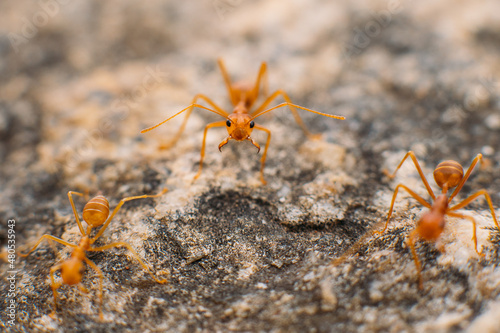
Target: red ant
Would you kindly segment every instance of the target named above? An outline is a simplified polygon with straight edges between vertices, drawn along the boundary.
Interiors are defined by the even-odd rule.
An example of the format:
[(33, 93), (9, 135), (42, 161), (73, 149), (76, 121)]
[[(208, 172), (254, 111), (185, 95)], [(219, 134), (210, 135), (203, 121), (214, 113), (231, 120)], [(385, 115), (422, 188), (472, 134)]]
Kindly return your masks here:
[[(428, 203), (420, 196), (403, 184), (398, 184), (394, 191), (388, 216), (383, 230), (374, 232), (380, 234), (386, 230), (391, 217), (396, 197), (399, 189), (401, 188), (405, 190), (422, 205), (429, 209), (419, 220), (416, 228), (410, 234), (408, 240), (417, 270), (419, 289), (423, 288), (421, 273), (421, 265), (415, 249), (415, 243), (416, 239), (421, 238), (427, 241), (436, 242), (444, 230), (445, 224), (445, 216), (449, 216), (457, 218), (467, 219), (473, 223), (473, 239), (476, 252), (481, 255), (477, 248), (476, 223), (473, 217), (454, 212), (464, 207), (483, 194), (490, 208), (493, 219), (496, 226), (500, 231), (500, 227), (496, 218), (491, 199), (488, 193), (483, 189), (475, 193), (454, 206), (449, 207), (450, 202), (458, 194), (469, 177), (476, 164), (482, 159), (482, 155), (478, 154), (474, 159), (464, 176), (463, 169), (461, 165), (457, 162), (450, 160), (439, 163), (433, 173), (436, 183), (442, 190), (442, 194), (436, 197), (425, 177), (413, 152), (409, 150), (392, 175), (387, 175), (391, 178), (394, 178), (396, 173), (406, 159), (410, 156), (429, 194), (433, 200), (433, 204)], [(457, 187), (448, 198), (447, 196), (448, 190)]]
[[(147, 273), (158, 283), (166, 283), (168, 279), (157, 279), (132, 247), (128, 243), (122, 242), (118, 242), (98, 247), (92, 247), (96, 240), (101, 236), (108, 226), (117, 212), (125, 202), (132, 200), (144, 198), (154, 198), (163, 195), (168, 190), (164, 189), (161, 193), (154, 195), (145, 195), (128, 197), (121, 200), (109, 217), (109, 202), (104, 196), (98, 195), (89, 201), (84, 207), (82, 217), (88, 226), (85, 232), (75, 207), (72, 195), (85, 196), (81, 193), (71, 191), (67, 194), (82, 237), (78, 245), (73, 244), (51, 235), (43, 235), (31, 250), (24, 254), (19, 254), (23, 257), (26, 257), (37, 248), (44, 239), (51, 241), (55, 241), (69, 247), (74, 248), (70, 258), (59, 264), (53, 266), (50, 271), (51, 284), (54, 300), (54, 309), (51, 315), (53, 317), (57, 309), (57, 290), (62, 284), (71, 285), (78, 285), (81, 291), (87, 294), (88, 290), (80, 283), (85, 269), (83, 262), (95, 270), (99, 278), (99, 291), (100, 319), (103, 320), (102, 305), (102, 298), (103, 288), (102, 284), (103, 276), (102, 271), (91, 261), (86, 256), (86, 252), (97, 252), (116, 247), (126, 247), (140, 264)], [(59, 270), (63, 282), (56, 282), (54, 278), (54, 273)], [(99, 231), (94, 237), (90, 238), (90, 234), (93, 228), (99, 227), (102, 226)]]
[[(208, 97), (202, 94), (197, 94), (193, 99), (191, 104), (167, 119), (149, 128), (142, 130), (141, 133), (145, 133), (158, 127), (180, 114), (186, 111), (188, 111), (179, 130), (170, 144), (162, 147), (165, 148), (169, 147), (177, 142), (194, 107), (205, 109), (226, 118), (226, 120), (210, 123), (205, 127), (202, 144), (201, 155), (198, 172), (193, 179), (197, 179), (201, 174), (205, 152), (205, 147), (206, 137), (208, 129), (216, 127), (226, 127), (229, 136), (218, 145), (219, 150), (232, 139), (239, 141), (249, 140), (260, 152), (260, 145), (251, 138), (251, 134), (254, 129), (266, 132), (268, 136), (261, 161), (260, 177), (263, 184), (266, 184), (263, 173), (266, 158), (271, 136), (271, 130), (254, 123), (254, 120), (264, 114), (281, 107), (289, 106), (296, 121), (302, 128), (306, 135), (310, 138), (316, 137), (309, 132), (295, 108), (297, 108), (328, 117), (336, 119), (346, 119), (344, 117), (327, 114), (293, 104), (287, 94), (282, 90), (278, 90), (273, 93), (257, 108), (250, 113), (250, 110), (258, 98), (260, 89), (261, 81), (267, 73), (267, 65), (264, 61), (261, 65), (257, 78), (253, 86), (243, 82), (232, 83), (224, 65), (222, 60), (218, 58), (218, 63), (228, 91), (231, 102), (233, 106), (233, 110), (230, 114), (217, 105)], [(269, 104), (280, 95), (284, 98), (285, 102), (273, 107), (266, 109)], [(213, 108), (210, 108), (196, 103), (201, 98)]]

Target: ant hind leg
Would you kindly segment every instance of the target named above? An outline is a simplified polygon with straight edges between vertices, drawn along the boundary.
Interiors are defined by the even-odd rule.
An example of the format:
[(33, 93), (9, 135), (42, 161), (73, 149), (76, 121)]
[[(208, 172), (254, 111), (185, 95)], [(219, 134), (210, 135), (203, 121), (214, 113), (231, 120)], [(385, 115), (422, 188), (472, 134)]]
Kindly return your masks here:
[(451, 201), (460, 191), (465, 183), (468, 179), (471, 173), (475, 167), (478, 162), (482, 159), (482, 154), (478, 154), (474, 159), (468, 169), (465, 175), (455, 189), (448, 199), (448, 202), (452, 202)]

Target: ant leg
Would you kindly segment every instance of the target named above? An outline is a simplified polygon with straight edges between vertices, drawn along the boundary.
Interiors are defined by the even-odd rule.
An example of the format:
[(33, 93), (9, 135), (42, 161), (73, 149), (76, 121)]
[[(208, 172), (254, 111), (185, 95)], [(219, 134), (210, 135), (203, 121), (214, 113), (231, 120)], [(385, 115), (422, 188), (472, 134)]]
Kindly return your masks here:
[(386, 174), (390, 179), (394, 178), (396, 173), (400, 168), (404, 162), (408, 157), (411, 157), (418, 172), (421, 178), (421, 179), (425, 186), (428, 192), (433, 199), (433, 200), (437, 200), (431, 188), (426, 179), (415, 155), (413, 151), (409, 151), (404, 157), (401, 161), (392, 175), (387, 173)]
[(267, 138), (266, 143), (261, 161), (261, 166), (260, 173), (261, 181), (263, 184), (264, 185), (267, 183), (264, 178), (264, 168), (267, 155), (268, 148), (270, 143), (271, 135), (271, 131), (268, 129), (259, 125), (255, 125), (255, 129), (261, 130), (267, 133), (268, 134)]
[(205, 95), (201, 94), (197, 94), (193, 99), (191, 103), (191, 107), (187, 110), (185, 117), (179, 129), (172, 140), (171, 141), (165, 144), (161, 144), (159, 149), (167, 149), (171, 147), (176, 144), (185, 128), (188, 119), (198, 99), (202, 99), (221, 114), (225, 113), (225, 111), (214, 103), (210, 98)]
[(472, 222), (473, 226), (473, 236), (472, 238), (474, 242), (475, 248), (476, 253), (483, 256), (485, 255), (478, 251), (477, 246), (477, 234), (476, 236), (477, 225), (475, 219), (472, 217), (467, 215), (461, 214), (454, 212), (449, 212), (449, 210), (446, 214), (446, 215), (458, 218), (467, 219)]
[(205, 155), (206, 137), (208, 129), (215, 127), (222, 127), (226, 126), (226, 121), (218, 121), (206, 125), (204, 131), (202, 144), (200, 160), (199, 165), (199, 169), (197, 173), (193, 179), (197, 179), (201, 174), (203, 164), (203, 160)]
[(86, 196), (83, 194), (78, 192), (70, 191), (68, 192), (68, 196), (73, 212), (82, 236), (86, 236), (85, 235), (84, 229), (78, 215), (77, 211), (75, 207), (72, 195)]
[(465, 199), (460, 203), (448, 209), (448, 211), (452, 211), (460, 209), (464, 207), (477, 198), (482, 195), (484, 195), (486, 199), (492, 215), (495, 224), (500, 231), (500, 226), (496, 217), (493, 206), (491, 198), (487, 192), (484, 189), (479, 191)]
[(450, 196), (448, 200), (449, 204), (453, 198), (457, 195), (462, 188), (465, 183), (468, 179), (472, 171), (476, 165), (482, 158), (482, 154), (478, 154), (474, 159), (468, 169), (465, 175), (457, 186), (456, 188)]
[(53, 292), (54, 304), (54, 308), (51, 314), (50, 313), (50, 317), (54, 317), (56, 313), (57, 309), (57, 289), (63, 284), (60, 282), (55, 282), (54, 276), (55, 272), (61, 268), (60, 264), (52, 267), (50, 270), (51, 288)]
[[(263, 80), (263, 97), (267, 99), (269, 95), (269, 81), (267, 73), (267, 71), (266, 71), (265, 76)], [(267, 63), (266, 65), (266, 69), (267, 69)]]
[(330, 263), (333, 266), (338, 266), (351, 256), (355, 254), (362, 246), (367, 244), (366, 240), (373, 232), (372, 233), (368, 232), (374, 229), (374, 227), (371, 227), (369, 231), (367, 232), (362, 236), (352, 245), (339, 257), (332, 260)]
[(416, 229), (410, 233), (408, 240), (409, 245), (413, 256), (417, 271), (418, 288), (421, 290), (423, 289), (423, 285), (421, 273), (422, 268), (416, 252), (415, 245), (415, 238), (419, 236), (418, 235)]
[(56, 256), (58, 262), (62, 261), (60, 254), (57, 248), (55, 243), (49, 239), (47, 241), (53, 252)]
[(79, 284), (78, 285), (78, 286), (81, 292), (87, 294), (89, 293), (89, 290), (81, 283)]
[(415, 199), (421, 204), (427, 208), (431, 208), (432, 206), (428, 203), (421, 197), (413, 191), (406, 186), (402, 184), (398, 184), (395, 188), (391, 203), (390, 209), (388, 215), (384, 228), (382, 231), (376, 231), (373, 233), (380, 234), (384, 233), (388, 226), (389, 221), (392, 215), (393, 209), (395, 202), (396, 197), (398, 193), (399, 188), (403, 188), (404, 189)]
[[(88, 258), (84, 257), (85, 262), (92, 268), (97, 272), (99, 279), (99, 311), (99, 315), (101, 322), (103, 319), (103, 313), (102, 309), (103, 305), (103, 275), (101, 270), (91, 261)], [(91, 251), (91, 249), (88, 250)]]
[(239, 96), (235, 96), (233, 93), (231, 81), (229, 76), (222, 59), (218, 58), (217, 62), (218, 62), (219, 67), (225, 83), (232, 105), (237, 105)]
[(52, 240), (60, 243), (69, 247), (75, 248), (78, 246), (73, 244), (72, 244), (63, 240), (58, 238), (51, 235), (43, 235), (30, 251), (24, 254), (23, 253), (19, 253), (20, 256), (22, 257), (26, 257), (38, 247), (41, 242), (45, 239)]
[(257, 99), (259, 94), (260, 89), (261, 81), (263, 81), (263, 85), (264, 97), (267, 98), (268, 90), (267, 66), (266, 62), (262, 62), (254, 87), (250, 93), (251, 95), (250, 101), (251, 106)]
[(167, 189), (163, 189), (160, 193), (153, 195), (144, 195), (128, 197), (122, 199), (115, 208), (112, 213), (108, 218), (99, 231), (90, 241), (90, 244), (93, 244), (102, 234), (106, 229), (110, 223), (113, 218), (122, 206), (128, 201), (145, 198), (155, 198), (160, 196), (167, 192)]
[[(90, 200), (89, 193), (90, 195), (90, 190), (87, 188), (86, 188), (83, 194), (83, 196), (85, 200), (85, 201), (89, 201)], [(95, 177), (95, 174), (91, 175), (94, 177)], [(98, 194), (102, 194), (100, 192), (100, 190)], [(92, 179), (95, 181), (95, 178)]]
[(162, 284), (167, 282), (167, 279), (157, 279), (151, 271), (150, 269), (144, 262), (130, 244), (123, 242), (118, 242), (114, 243), (99, 247), (95, 248), (91, 248), (87, 251), (103, 251), (111, 248), (118, 247), (126, 247), (131, 253), (134, 257), (139, 263), (146, 272), (157, 282)]

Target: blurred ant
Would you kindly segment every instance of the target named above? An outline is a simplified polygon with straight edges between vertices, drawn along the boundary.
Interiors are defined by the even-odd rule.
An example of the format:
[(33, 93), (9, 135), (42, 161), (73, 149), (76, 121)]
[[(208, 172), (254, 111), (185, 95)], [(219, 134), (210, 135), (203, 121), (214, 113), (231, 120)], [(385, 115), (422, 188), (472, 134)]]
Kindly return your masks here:
[[(82, 237), (78, 245), (73, 244), (51, 235), (43, 235), (31, 250), (24, 254), (19, 254), (23, 257), (26, 257), (37, 248), (40, 243), (45, 239), (58, 242), (73, 249), (71, 257), (63, 262), (52, 267), (50, 271), (51, 284), (54, 300), (54, 309), (50, 316), (53, 317), (57, 309), (57, 290), (62, 284), (71, 285), (78, 285), (82, 292), (86, 293), (89, 291), (80, 283), (85, 269), (83, 262), (95, 270), (99, 278), (99, 293), (100, 319), (103, 320), (102, 305), (102, 293), (103, 289), (102, 285), (103, 275), (101, 270), (91, 261), (86, 256), (86, 252), (97, 252), (116, 247), (126, 247), (140, 264), (147, 273), (158, 283), (165, 283), (168, 279), (157, 279), (132, 247), (128, 243), (122, 242), (118, 242), (98, 247), (92, 247), (92, 244), (101, 236), (108, 226), (117, 212), (125, 202), (137, 199), (146, 198), (154, 198), (163, 195), (168, 190), (164, 189), (161, 193), (154, 195), (146, 195), (127, 197), (121, 200), (109, 217), (109, 202), (104, 196), (98, 195), (90, 200), (84, 207), (82, 215), (83, 219), (88, 225), (85, 232), (75, 207), (72, 195), (84, 196), (84, 194), (72, 191), (68, 192), (68, 197)], [(90, 238), (91, 229), (102, 226), (97, 234), (92, 238)], [(54, 275), (59, 269), (60, 271), (62, 282), (55, 282)]]
[(6, 263), (9, 262), (8, 259), (8, 252), (6, 248), (2, 248), (2, 249), (0, 253), (0, 260)]
[[(261, 162), (260, 177), (263, 184), (266, 184), (263, 173), (264, 168), (272, 131), (255, 123), (254, 120), (264, 114), (281, 107), (289, 106), (296, 121), (304, 131), (308, 138), (317, 138), (310, 133), (300, 117), (296, 109), (297, 108), (328, 117), (342, 120), (346, 117), (337, 116), (323, 113), (293, 104), (287, 94), (282, 90), (278, 90), (273, 93), (257, 108), (250, 113), (250, 110), (258, 98), (260, 89), (261, 81), (265, 76), (267, 79), (267, 65), (264, 61), (261, 65), (257, 78), (253, 86), (243, 82), (232, 83), (224, 65), (222, 60), (218, 58), (218, 64), (225, 82), (233, 108), (232, 113), (228, 113), (218, 106), (208, 97), (202, 94), (196, 94), (190, 105), (167, 119), (149, 128), (142, 130), (141, 133), (145, 133), (158, 127), (180, 114), (187, 111), (186, 115), (182, 124), (174, 138), (168, 145), (161, 146), (161, 148), (167, 148), (176, 143), (184, 129), (187, 121), (194, 107), (205, 109), (226, 118), (226, 120), (210, 123), (205, 127), (204, 132), (201, 151), (201, 155), (198, 172), (193, 179), (197, 179), (201, 174), (205, 152), (205, 147), (206, 137), (208, 129), (215, 127), (226, 127), (229, 136), (218, 145), (219, 150), (232, 139), (239, 141), (249, 140), (260, 152), (260, 145), (252, 139), (250, 135), (254, 129), (263, 131), (267, 133), (267, 140)], [(284, 98), (285, 102), (273, 107), (266, 109), (269, 104), (280, 95)], [(196, 103), (201, 98), (213, 108), (209, 108)], [(267, 88), (267, 82), (263, 84)]]
[[(449, 207), (450, 202), (458, 194), (469, 177), (476, 164), (482, 159), (482, 155), (478, 154), (474, 159), (464, 176), (463, 167), (457, 162), (449, 160), (440, 163), (433, 172), (434, 178), (437, 184), (442, 190), (442, 194), (436, 197), (428, 183), (413, 152), (409, 150), (392, 175), (387, 175), (392, 179), (403, 163), (409, 156), (412, 160), (429, 194), (433, 200), (433, 204), (429, 203), (409, 188), (402, 184), (397, 185), (394, 191), (388, 216), (383, 230), (374, 232), (380, 234), (386, 230), (391, 217), (396, 197), (399, 189), (401, 188), (405, 190), (422, 205), (429, 209), (419, 220), (416, 228), (410, 233), (408, 241), (415, 263), (417, 270), (419, 289), (423, 288), (421, 273), (421, 265), (415, 249), (415, 243), (416, 239), (421, 238), (427, 241), (437, 242), (445, 227), (445, 216), (449, 216), (457, 218), (467, 219), (473, 223), (473, 239), (476, 252), (481, 255), (477, 248), (476, 223), (473, 217), (454, 212), (464, 207), (483, 194), (486, 199), (488, 204), (495, 224), (500, 231), (500, 227), (496, 218), (491, 199), (488, 193), (483, 189), (470, 196), (454, 206)], [(448, 198), (447, 196), (448, 190), (457, 187)]]

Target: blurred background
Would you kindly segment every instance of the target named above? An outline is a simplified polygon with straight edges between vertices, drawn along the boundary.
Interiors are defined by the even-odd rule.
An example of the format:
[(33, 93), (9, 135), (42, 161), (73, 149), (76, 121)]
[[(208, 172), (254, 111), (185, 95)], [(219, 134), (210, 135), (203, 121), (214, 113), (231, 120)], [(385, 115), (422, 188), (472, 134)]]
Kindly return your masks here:
[[(412, 208), (407, 224), (391, 234), (393, 242), (374, 241), (374, 251), (394, 247), (410, 270), (404, 296), (392, 289), (383, 301), (372, 295), (362, 296), (362, 287), (343, 276), (328, 272), (329, 260), (346, 250), (371, 225), (385, 217), (394, 184), (383, 177), (383, 169), (393, 170), (407, 150), (414, 150), (430, 180), (433, 167), (445, 159), (454, 159), (466, 167), (479, 152), (485, 161), (464, 188), (466, 194), (486, 187), (496, 207), (500, 206), (500, 3), (496, 0), (472, 1), (378, 1), (278, 0), (130, 1), (95, 1), (67, 0), (9, 1), (0, 2), (0, 193), (1, 245), (6, 245), (7, 219), (16, 218), (19, 243), (35, 240), (44, 233), (77, 238), (66, 194), (68, 190), (104, 192), (116, 203), (123, 196), (155, 192), (166, 186), (171, 193), (158, 206), (131, 204), (137, 215), (146, 214), (166, 223), (164, 215), (176, 212), (187, 228), (204, 214), (206, 199), (214, 217), (250, 198), (259, 203), (251, 207), (256, 215), (264, 205), (266, 217), (277, 224), (276, 235), (285, 233), (285, 253), (300, 252), (284, 271), (256, 260), (255, 266), (264, 274), (253, 283), (263, 283), (273, 275), (292, 278), (290, 283), (275, 282), (281, 292), (275, 299), (255, 298), (252, 290), (241, 291), (239, 274), (233, 272), (223, 301), (191, 302), (179, 296), (168, 317), (182, 322), (174, 330), (194, 331), (197, 326), (206, 329), (327, 331), (334, 330), (396, 331), (459, 330), (498, 326), (486, 326), (499, 313), (498, 285), (482, 292), (475, 274), (492, 277), (500, 259), (493, 244), (486, 262), (455, 267), (462, 276), (450, 282), (433, 246), (423, 247), (436, 272), (451, 289), (460, 283), (462, 292), (447, 291), (457, 298), (444, 305), (435, 294), (418, 295), (412, 279), (413, 261), (403, 242), (421, 208), (407, 198), (402, 208)], [(273, 132), (266, 170), (267, 187), (260, 187), (258, 175), (260, 157), (250, 145), (230, 142), (221, 155), (216, 147), (227, 135), (224, 129), (209, 131), (204, 171), (200, 180), (192, 186), (191, 180), (196, 172), (204, 125), (220, 118), (203, 110), (195, 110), (179, 143), (167, 151), (157, 148), (171, 139), (181, 123), (182, 116), (143, 136), (138, 133), (189, 105), (195, 93), (204, 93), (229, 112), (231, 107), (216, 58), (222, 58), (233, 80), (254, 80), (263, 61), (268, 63), (269, 92), (285, 89), (294, 103), (323, 112), (345, 116), (344, 122), (301, 111), (301, 115), (312, 132), (322, 134), (322, 144), (309, 141), (285, 107), (258, 120)], [(49, 320), (45, 303), (51, 296), (46, 277), (56, 255), (50, 254), (46, 263), (34, 270), (34, 262), (19, 265), (34, 272), (22, 280), (28, 291), (21, 305), (25, 330), (60, 329), (85, 324), (64, 311), (58, 326)], [(151, 324), (127, 314), (131, 308), (122, 312), (113, 329), (144, 330), (162, 322), (163, 312), (148, 312)], [(411, 163), (399, 180), (409, 182), (419, 194), (427, 195)], [(178, 240), (179, 253), (171, 255), (171, 267), (185, 263), (189, 246)], [(94, 310), (85, 314), (89, 331), (99, 331)], [(152, 242), (161, 239), (174, 248), (171, 237), (154, 228)], [(185, 305), (206, 308), (191, 317), (182, 313)], [(264, 242), (255, 253), (275, 253), (270, 262), (284, 254), (267, 248)], [(471, 210), (482, 210), (490, 227), (491, 219), (485, 204), (476, 203)], [(349, 297), (347, 304), (338, 306), (329, 295)], [(159, 296), (146, 287), (135, 300), (147, 300), (146, 292)], [(225, 245), (210, 245), (215, 254), (225, 252)], [(356, 265), (361, 277), (376, 273)], [(106, 254), (98, 254), (92, 259), (104, 265)], [(267, 136), (256, 133), (254, 138), (263, 146)], [(264, 309), (281, 308), (271, 319)], [(76, 316), (83, 310), (68, 301)], [(301, 279), (315, 269), (317, 278)], [(258, 238), (270, 230), (255, 228)], [(230, 223), (227, 233), (240, 234)], [(312, 251), (320, 258), (315, 261), (307, 257)], [(249, 299), (261, 302), (245, 308)], [(197, 265), (192, 276), (204, 271)]]

